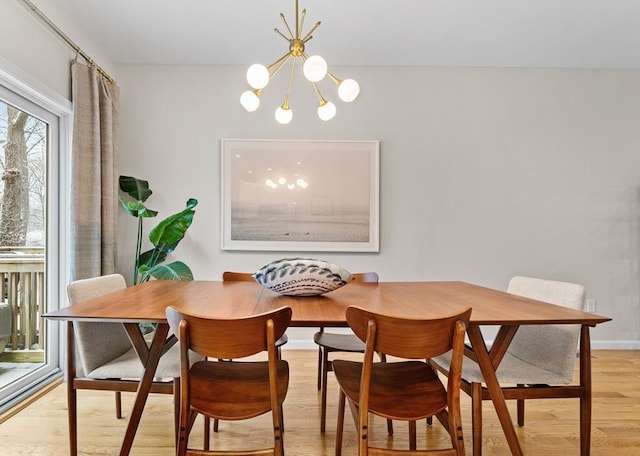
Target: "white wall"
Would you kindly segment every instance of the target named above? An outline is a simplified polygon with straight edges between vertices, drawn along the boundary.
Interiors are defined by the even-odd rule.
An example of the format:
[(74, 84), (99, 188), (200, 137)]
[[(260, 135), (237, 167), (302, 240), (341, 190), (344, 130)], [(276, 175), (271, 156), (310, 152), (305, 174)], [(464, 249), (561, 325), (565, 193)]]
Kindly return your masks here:
[[(76, 53), (61, 39), (37, 18), (18, 0), (0, 0), (0, 55), (40, 82), (67, 99), (71, 99), (71, 85), (70, 64)], [(56, 6), (43, 0), (34, 0), (34, 4), (43, 12), (96, 62), (112, 76), (117, 76), (116, 68), (83, 31), (74, 23), (68, 20), (64, 14), (57, 10)]]
[[(245, 88), (242, 66), (131, 66), (118, 66), (122, 97), (121, 173), (147, 179), (155, 193), (147, 203), (164, 217), (182, 208), (189, 196), (200, 200), (193, 226), (174, 256), (188, 262), (198, 279), (219, 279), (225, 269), (252, 271), (291, 252), (233, 252), (220, 250), (220, 138), (372, 139), (381, 141), (381, 253), (298, 253), (337, 262), (352, 271), (377, 270), (384, 280), (463, 280), (503, 289), (512, 275), (521, 274), (579, 282), (587, 286), (589, 299), (596, 299), (598, 313), (614, 318), (593, 330), (594, 347), (640, 347), (640, 87), (637, 70), (553, 70), (539, 69), (356, 67), (334, 69), (338, 75), (353, 76), (361, 82), (362, 96), (352, 105), (339, 104), (337, 118), (325, 124), (315, 118), (311, 89), (299, 82), (291, 99), (295, 119), (286, 127), (272, 121), (272, 112), (282, 101), (284, 88), (268, 86), (259, 111), (248, 115), (239, 105), (238, 97)], [(131, 270), (136, 220), (123, 214), (121, 219), (119, 263), (122, 270)], [(335, 99), (334, 90), (326, 85), (326, 96)]]
[[(362, 96), (352, 105), (338, 104), (338, 116), (327, 124), (316, 119), (312, 92), (297, 79), (291, 101), (296, 116), (289, 126), (276, 125), (271, 114), (284, 95), (283, 74), (264, 92), (261, 110), (247, 115), (237, 102), (244, 89), (244, 68), (225, 66), (114, 66), (76, 25), (68, 21), (49, 4), (40, 0), (36, 4), (120, 83), (122, 94), (121, 172), (149, 180), (154, 193), (148, 204), (164, 216), (179, 210), (189, 196), (200, 200), (194, 224), (174, 256), (188, 262), (198, 279), (218, 279), (225, 268), (252, 271), (267, 262), (292, 253), (274, 252), (223, 252), (219, 250), (220, 226), (219, 139), (226, 138), (370, 139), (381, 140), (381, 249), (379, 254), (299, 253), (334, 261), (353, 271), (377, 270), (384, 280), (463, 280), (503, 289), (512, 274), (527, 274), (583, 283), (597, 303), (597, 312), (614, 318), (593, 330), (594, 347), (640, 347), (640, 73), (636, 70), (582, 70), (361, 67), (333, 69), (338, 76), (353, 76), (362, 83)], [(0, 1), (0, 54), (68, 99), (70, 92), (69, 64), (75, 53), (29, 14), (17, 1)], [(121, 272), (130, 273), (135, 233), (134, 219), (121, 215), (119, 261)], [(326, 96), (335, 100), (333, 90), (326, 89)]]

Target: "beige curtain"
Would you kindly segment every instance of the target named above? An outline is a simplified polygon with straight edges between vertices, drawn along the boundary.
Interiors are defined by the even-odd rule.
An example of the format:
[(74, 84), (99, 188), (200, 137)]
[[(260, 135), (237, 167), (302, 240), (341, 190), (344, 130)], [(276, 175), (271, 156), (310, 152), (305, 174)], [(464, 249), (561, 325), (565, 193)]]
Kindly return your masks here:
[(94, 67), (75, 61), (72, 64), (72, 99), (74, 112), (71, 169), (70, 228), (71, 257), (70, 279), (74, 280), (107, 274), (115, 272), (116, 256), (116, 241), (118, 198), (118, 170), (117, 166), (119, 129), (119, 88), (105, 80)]

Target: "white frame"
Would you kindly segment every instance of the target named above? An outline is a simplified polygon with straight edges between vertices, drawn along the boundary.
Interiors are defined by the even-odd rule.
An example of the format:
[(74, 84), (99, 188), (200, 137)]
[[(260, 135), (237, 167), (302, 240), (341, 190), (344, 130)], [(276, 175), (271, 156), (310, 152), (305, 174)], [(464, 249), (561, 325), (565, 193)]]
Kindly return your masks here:
[[(66, 302), (66, 285), (68, 281), (68, 269), (69, 247), (68, 230), (69, 162), (73, 117), (72, 103), (0, 55), (0, 96), (20, 109), (49, 122), (49, 155), (47, 161), (47, 232), (45, 265), (46, 269), (46, 303), (48, 312), (64, 306)], [(59, 325), (55, 322), (44, 320), (47, 327), (46, 354), (45, 365), (30, 372), (3, 390), (4, 404), (0, 412), (10, 408), (31, 394), (62, 375), (65, 355), (65, 325)]]
[[(379, 252), (379, 141), (294, 140), (222, 139), (221, 146), (222, 250), (360, 252)], [(265, 217), (259, 213), (268, 204), (263, 201), (269, 197), (269, 191), (283, 191), (268, 205), (286, 208), (294, 215), (281, 216), (283, 219), (292, 218), (296, 220), (273, 220), (261, 227), (260, 235), (265, 239), (256, 239), (244, 234), (232, 233), (234, 223), (232, 213), (246, 207), (251, 207), (252, 217), (243, 217), (253, 222)], [(276, 167), (281, 167), (292, 179), (303, 177), (310, 181), (306, 198), (298, 193), (301, 203), (296, 206), (298, 200), (284, 188), (278, 190), (267, 187), (262, 177), (268, 173), (277, 174)], [(319, 218), (323, 212), (330, 212), (337, 232), (322, 232)], [(280, 228), (283, 224), (292, 228), (285, 233), (271, 234), (268, 230)], [(320, 237), (327, 235), (327, 239), (304, 240), (304, 236), (313, 236)], [(332, 184), (313, 188), (313, 184), (321, 182)], [(291, 241), (281, 238), (290, 234), (294, 237)], [(301, 187), (295, 186), (292, 192), (302, 192)], [(294, 200), (290, 202), (275, 203), (281, 199)], [(347, 217), (355, 223), (345, 223), (343, 217)], [(349, 231), (344, 225), (358, 228)], [(357, 211), (348, 212), (352, 205)], [(329, 238), (343, 236), (342, 240)], [(239, 174), (247, 177), (241, 181)], [(300, 175), (296, 169), (303, 169)]]

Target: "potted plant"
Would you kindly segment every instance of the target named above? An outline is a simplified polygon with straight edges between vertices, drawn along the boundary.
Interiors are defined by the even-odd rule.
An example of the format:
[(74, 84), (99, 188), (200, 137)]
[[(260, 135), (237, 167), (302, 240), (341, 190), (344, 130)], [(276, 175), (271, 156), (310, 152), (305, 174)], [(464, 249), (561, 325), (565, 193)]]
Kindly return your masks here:
[(194, 208), (199, 202), (191, 197), (186, 203), (185, 209), (166, 218), (150, 231), (148, 237), (154, 248), (142, 253), (143, 219), (157, 216), (158, 212), (150, 209), (145, 206), (146, 201), (152, 193), (147, 181), (128, 176), (119, 176), (119, 189), (133, 199), (127, 199), (121, 196), (119, 200), (126, 211), (131, 215), (138, 218), (137, 238), (133, 284), (147, 282), (151, 277), (162, 280), (193, 280), (192, 270), (182, 260), (164, 264), (168, 254), (173, 252), (191, 225), (195, 214)]

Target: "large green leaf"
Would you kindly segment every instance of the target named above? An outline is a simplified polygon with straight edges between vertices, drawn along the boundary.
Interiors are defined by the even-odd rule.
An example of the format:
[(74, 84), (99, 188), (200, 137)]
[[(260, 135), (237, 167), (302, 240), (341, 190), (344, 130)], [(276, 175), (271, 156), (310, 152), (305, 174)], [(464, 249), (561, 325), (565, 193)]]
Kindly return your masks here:
[(150, 276), (158, 280), (193, 280), (193, 274), (189, 267), (184, 263), (180, 261), (176, 261), (168, 264), (157, 265), (149, 269), (146, 265), (140, 267), (139, 272), (143, 278), (142, 278), (141, 282), (146, 282)]
[[(167, 252), (161, 251), (163, 250), (154, 248), (143, 253), (139, 256), (138, 265), (146, 265), (150, 267), (164, 262), (167, 256)], [(153, 264), (151, 263), (153, 260)]]
[(153, 192), (149, 189), (149, 185), (148, 181), (138, 179), (134, 177), (128, 176), (120, 176), (119, 181), (120, 189), (124, 192), (128, 194), (136, 200), (144, 202)]
[(199, 202), (195, 199), (191, 198), (186, 203), (186, 208), (179, 212), (168, 217), (159, 223), (149, 234), (149, 239), (154, 246), (170, 254), (183, 238), (186, 232), (192, 223), (195, 212), (193, 209)]
[(145, 207), (141, 201), (130, 201), (126, 200), (122, 197), (118, 197), (121, 203), (126, 212), (135, 217), (155, 217), (158, 213), (157, 211), (151, 210)]

